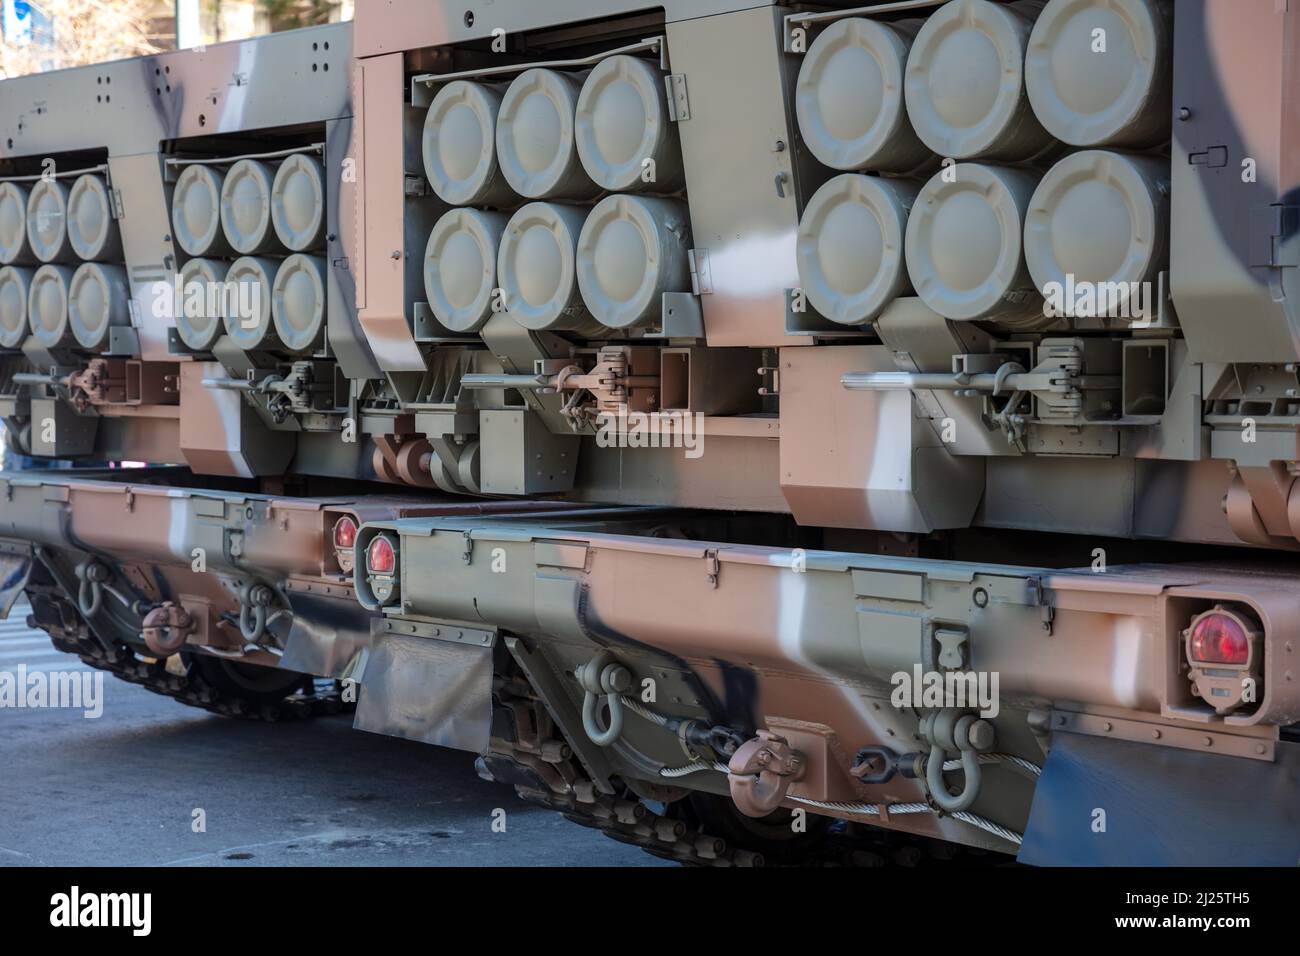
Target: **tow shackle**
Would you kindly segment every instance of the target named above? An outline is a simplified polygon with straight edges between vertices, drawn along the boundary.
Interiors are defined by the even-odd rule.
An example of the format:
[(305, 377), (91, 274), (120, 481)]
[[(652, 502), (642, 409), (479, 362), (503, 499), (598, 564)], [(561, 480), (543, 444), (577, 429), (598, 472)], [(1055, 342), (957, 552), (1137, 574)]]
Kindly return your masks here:
[[(931, 747), (925, 770), (925, 778), (930, 798), (940, 809), (952, 813), (968, 810), (978, 797), (982, 781), (979, 754), (992, 749), (995, 737), (993, 725), (973, 714), (954, 708), (945, 708), (922, 717), (920, 729), (922, 736), (931, 743)], [(956, 795), (950, 792), (944, 779), (944, 765), (948, 751), (959, 754), (964, 780), (962, 791)]]
[(110, 578), (109, 569), (101, 563), (92, 559), (77, 566), (75, 570), (79, 581), (77, 598), (78, 608), (83, 618), (89, 619), (98, 614), (102, 606), (103, 596), (103, 586)]
[(240, 608), (239, 623), (241, 635), (249, 643), (259, 643), (265, 632), (268, 616), (267, 609), (274, 598), (274, 592), (264, 584), (245, 584), (239, 589)]
[[(597, 746), (606, 747), (615, 742), (621, 735), (623, 724), (623, 710), (621, 697), (632, 685), (632, 675), (628, 669), (615, 661), (610, 653), (602, 650), (586, 664), (578, 668), (575, 674), (584, 691), (582, 715), (584, 729), (588, 736)], [(608, 727), (601, 728), (599, 721), (599, 705), (602, 699), (610, 711)]]

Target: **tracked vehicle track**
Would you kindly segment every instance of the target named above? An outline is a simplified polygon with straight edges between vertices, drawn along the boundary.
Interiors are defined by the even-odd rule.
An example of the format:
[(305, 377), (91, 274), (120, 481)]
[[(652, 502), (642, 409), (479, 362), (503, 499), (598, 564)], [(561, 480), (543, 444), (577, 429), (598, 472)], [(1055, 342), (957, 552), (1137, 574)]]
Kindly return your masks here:
[[(806, 866), (813, 867), (910, 867), (939, 863), (972, 866), (1006, 865), (1010, 860), (1000, 855), (879, 828), (840, 821), (825, 826), (817, 816), (808, 817), (811, 832), (802, 838), (774, 840), (751, 828), (726, 826), (725, 798), (700, 793), (667, 805), (653, 804), (626, 790), (620, 797), (594, 793), (564, 795), (516, 785), (520, 798), (558, 812), (573, 823), (597, 830), (622, 843), (637, 846), (653, 856), (691, 866), (710, 867)], [(184, 673), (175, 673), (161, 661), (143, 659), (123, 643), (107, 649), (92, 633), (78, 611), (52, 586), (29, 585), (27, 593), (33, 612), (27, 619), (28, 626), (46, 631), (54, 647), (123, 680), (179, 702), (225, 716), (269, 722), (338, 713), (355, 705), (343, 702), (338, 682), (285, 672), (285, 683), (275, 690), (240, 687), (221, 671), (229, 662), (193, 652), (181, 652)], [(701, 801), (717, 801), (718, 807), (701, 806)]]
[(28, 626), (46, 631), (56, 649), (76, 656), (86, 664), (179, 702), (230, 717), (266, 721), (307, 718), (315, 715), (337, 713), (352, 705), (344, 702), (337, 682), (285, 671), (284, 681), (257, 688), (256, 682), (243, 681), (227, 661), (195, 652), (181, 652), (183, 674), (172, 671), (162, 661), (142, 659), (123, 643), (107, 649), (92, 633), (78, 611), (52, 586), (29, 585), (27, 593), (33, 612), (27, 619)]
[[(743, 847), (717, 834), (724, 828), (703, 822), (703, 816), (684, 799), (668, 805), (660, 813), (629, 792), (621, 797), (596, 794), (592, 801), (516, 786), (521, 798), (557, 811), (571, 822), (598, 830), (614, 840), (637, 846), (654, 856), (692, 866), (723, 867), (877, 867), (946, 864), (974, 867), (1014, 865), (1014, 860), (997, 853), (860, 824), (835, 821), (821, 833), (810, 833), (807, 840), (773, 849), (773, 843), (758, 836), (740, 839), (749, 845)], [(808, 816), (810, 830), (821, 818)], [(711, 797), (721, 805), (725, 798)]]

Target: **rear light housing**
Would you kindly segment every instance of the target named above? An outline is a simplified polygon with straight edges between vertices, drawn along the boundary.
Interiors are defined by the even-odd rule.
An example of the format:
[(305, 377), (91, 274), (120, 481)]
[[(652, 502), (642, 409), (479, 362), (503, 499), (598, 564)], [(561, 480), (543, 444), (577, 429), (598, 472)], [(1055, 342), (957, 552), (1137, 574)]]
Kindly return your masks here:
[(372, 538), (365, 549), (365, 556), (367, 575), (367, 583), (376, 601), (382, 605), (393, 602), (399, 594), (398, 571), (398, 542), (391, 534), (381, 532)]
[(1216, 609), (1199, 617), (1192, 626), (1188, 638), (1188, 660), (1195, 664), (1247, 665), (1250, 661), (1251, 649), (1250, 638), (1245, 627), (1235, 616)]
[(1262, 659), (1263, 631), (1248, 614), (1219, 605), (1192, 618), (1190, 626), (1183, 632), (1186, 660), (1193, 693), (1221, 715), (1230, 713), (1245, 705), (1258, 703), (1262, 695)]
[(391, 539), (385, 535), (380, 534), (373, 538), (366, 551), (367, 559), (367, 568), (372, 574), (391, 575), (396, 572), (396, 548)]
[(334, 525), (333, 534), (335, 546), (341, 549), (351, 549), (355, 546), (357, 529), (356, 523), (349, 515), (343, 515)]
[(354, 551), (357, 537), (358, 527), (356, 522), (350, 515), (342, 515), (335, 523), (332, 530), (332, 539), (337, 561), (341, 570), (346, 573), (351, 573), (354, 568)]

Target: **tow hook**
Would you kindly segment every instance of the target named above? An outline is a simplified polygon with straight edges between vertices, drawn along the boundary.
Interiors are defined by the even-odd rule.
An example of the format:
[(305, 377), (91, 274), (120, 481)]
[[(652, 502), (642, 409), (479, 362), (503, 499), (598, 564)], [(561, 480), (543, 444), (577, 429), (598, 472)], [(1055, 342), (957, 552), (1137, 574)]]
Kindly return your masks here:
[(239, 624), (241, 634), (248, 643), (259, 643), (265, 632), (267, 621), (267, 609), (274, 599), (274, 591), (264, 584), (245, 584), (239, 589), (240, 609)]
[[(597, 746), (606, 747), (615, 742), (622, 733), (623, 715), (621, 696), (631, 687), (632, 676), (628, 669), (615, 661), (607, 651), (601, 651), (586, 664), (578, 668), (575, 674), (584, 691), (582, 715), (584, 729), (588, 736)], [(599, 726), (598, 705), (602, 695), (609, 710), (609, 724), (604, 730)]]
[(185, 608), (172, 602), (167, 601), (149, 611), (142, 623), (142, 637), (148, 648), (156, 655), (161, 658), (169, 657), (181, 648), (194, 628), (193, 618)]
[[(930, 751), (925, 768), (925, 780), (930, 798), (939, 809), (952, 813), (968, 810), (978, 798), (981, 782), (979, 754), (991, 750), (995, 741), (995, 731), (993, 725), (971, 713), (955, 708), (945, 708), (927, 713), (921, 720), (919, 730), (924, 740), (930, 744)], [(943, 766), (949, 752), (956, 753), (960, 758), (965, 782), (960, 794), (953, 794), (948, 790), (944, 777)]]
[(759, 730), (756, 737), (742, 744), (731, 757), (728, 767), (728, 780), (733, 801), (740, 811), (750, 817), (764, 817), (776, 810), (785, 799), (790, 785), (803, 777), (806, 765), (803, 755), (791, 747), (786, 739), (765, 730)]

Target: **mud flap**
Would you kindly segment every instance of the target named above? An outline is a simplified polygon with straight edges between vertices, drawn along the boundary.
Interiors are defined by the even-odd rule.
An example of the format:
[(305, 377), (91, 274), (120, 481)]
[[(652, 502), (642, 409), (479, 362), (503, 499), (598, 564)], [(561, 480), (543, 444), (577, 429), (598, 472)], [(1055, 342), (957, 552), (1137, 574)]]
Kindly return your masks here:
[(364, 652), (359, 677), (361, 688), (354, 723), (354, 728), (482, 754), (488, 750), (491, 724), (491, 700), (493, 665), (491, 646), (475, 646), (428, 638), (385, 634), (375, 636), (373, 645)]
[(371, 644), (371, 614), (354, 601), (312, 596), (295, 593), (291, 597), (293, 621), (279, 665), (284, 668), (318, 676), (340, 679), (351, 676), (358, 665), (361, 651)]
[(1072, 734), (1055, 734), (1051, 751), (1036, 789), (1019, 862), (1035, 865), (1109, 866), (1223, 866), (1264, 865), (1296, 867), (1300, 862), (1300, 744), (1278, 742), (1274, 763)]
[(0, 619), (7, 619), (9, 612), (22, 595), (32, 570), (32, 560), (29, 553), (0, 553)]

